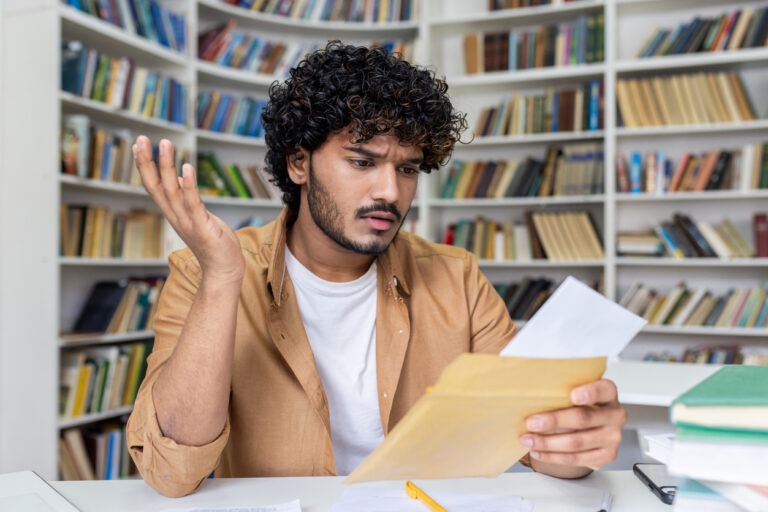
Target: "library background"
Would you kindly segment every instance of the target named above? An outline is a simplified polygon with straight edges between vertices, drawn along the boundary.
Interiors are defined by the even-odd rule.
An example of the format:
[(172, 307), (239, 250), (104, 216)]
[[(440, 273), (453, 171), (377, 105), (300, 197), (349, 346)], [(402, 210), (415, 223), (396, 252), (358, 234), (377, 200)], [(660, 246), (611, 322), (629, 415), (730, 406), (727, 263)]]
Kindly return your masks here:
[(51, 479), (118, 478), (132, 474), (122, 431), (152, 346), (151, 317), (165, 274), (167, 253), (180, 246), (139, 184), (129, 146), (138, 134), (173, 140), (179, 160), (195, 163), (208, 208), (234, 226), (264, 224), (276, 216), (282, 205), (263, 173), (264, 142), (259, 118), (269, 87), (306, 53), (332, 39), (384, 46), (445, 76), (456, 106), (468, 114), (470, 129), (445, 168), (424, 178), (404, 227), (430, 240), (463, 246), (475, 253), (515, 319), (524, 323), (567, 275), (573, 275), (649, 321), (621, 358), (670, 365), (716, 363), (767, 364), (768, 174), (768, 5), (767, 1), (596, 0), (251, 0), (2, 0), (0, 14), (0, 243), (0, 472), (31, 468)]

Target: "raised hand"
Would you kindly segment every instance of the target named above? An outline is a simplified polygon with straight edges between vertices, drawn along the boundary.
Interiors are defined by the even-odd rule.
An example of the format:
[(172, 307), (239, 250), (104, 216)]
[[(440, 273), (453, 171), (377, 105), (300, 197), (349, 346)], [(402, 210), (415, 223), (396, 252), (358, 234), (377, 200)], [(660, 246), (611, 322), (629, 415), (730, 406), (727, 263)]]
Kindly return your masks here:
[(219, 281), (234, 281), (241, 280), (244, 272), (244, 260), (237, 237), (231, 228), (219, 218), (209, 212), (202, 201), (198, 188), (195, 170), (191, 164), (187, 163), (182, 166), (182, 175), (179, 177), (174, 165), (174, 151), (172, 143), (164, 138), (159, 143), (159, 171), (152, 158), (152, 146), (148, 137), (140, 135), (133, 146), (133, 153), (144, 187), (159, 207), (173, 228), (192, 251), (200, 263), (204, 279), (213, 279)]

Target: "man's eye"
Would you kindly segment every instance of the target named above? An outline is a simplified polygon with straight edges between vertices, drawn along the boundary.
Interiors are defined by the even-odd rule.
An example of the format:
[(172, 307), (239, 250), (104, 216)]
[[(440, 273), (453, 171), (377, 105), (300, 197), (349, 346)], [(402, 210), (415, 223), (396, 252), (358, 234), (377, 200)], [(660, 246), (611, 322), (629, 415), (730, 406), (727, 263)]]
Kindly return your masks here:
[(372, 165), (371, 161), (365, 160), (353, 159), (349, 161), (353, 164), (353, 165), (361, 167), (368, 167)]
[(418, 175), (420, 171), (420, 169), (419, 168), (409, 167), (403, 167), (400, 169), (404, 174), (409, 175)]

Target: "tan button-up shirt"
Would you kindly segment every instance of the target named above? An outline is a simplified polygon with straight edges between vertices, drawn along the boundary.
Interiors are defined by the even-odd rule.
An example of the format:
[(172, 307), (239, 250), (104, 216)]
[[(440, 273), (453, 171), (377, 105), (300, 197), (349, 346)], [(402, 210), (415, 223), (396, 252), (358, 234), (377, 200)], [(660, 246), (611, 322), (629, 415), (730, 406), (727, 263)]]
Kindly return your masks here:
[[(200, 267), (190, 250), (177, 251), (169, 257), (170, 273), (163, 290), (154, 323), (155, 337), (154, 349), (148, 359), (148, 369), (127, 426), (127, 446), (145, 481), (159, 492), (171, 496), (180, 496), (195, 491), (212, 471), (223, 477), (336, 475), (332, 445), (328, 402), (301, 319), (291, 279), (285, 270), (286, 210), (274, 222), (259, 228), (245, 228), (237, 232), (247, 265), (239, 301), (228, 422), (219, 438), (204, 446), (183, 446), (164, 436), (158, 426), (151, 389), (160, 371), (174, 349), (200, 280)], [(385, 434), (394, 426), (455, 357), (464, 352), (497, 353), (517, 332), (501, 298), (479, 269), (475, 257), (463, 249), (430, 243), (403, 231), (377, 260), (378, 284), (376, 332), (376, 355), (379, 409)]]

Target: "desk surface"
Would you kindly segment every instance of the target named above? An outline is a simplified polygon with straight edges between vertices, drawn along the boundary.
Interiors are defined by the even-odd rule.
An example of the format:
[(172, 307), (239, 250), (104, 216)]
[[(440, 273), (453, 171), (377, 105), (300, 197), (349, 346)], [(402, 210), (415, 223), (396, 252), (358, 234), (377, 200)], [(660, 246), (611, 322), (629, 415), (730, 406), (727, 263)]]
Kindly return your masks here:
[[(209, 481), (195, 494), (178, 499), (164, 498), (139, 480), (105, 481), (51, 482), (52, 486), (83, 512), (124, 512), (133, 511), (152, 512), (170, 508), (213, 507), (251, 507), (282, 503), (300, 498), (303, 512), (327, 512), (343, 492), (342, 477), (298, 477), (290, 478), (215, 479)], [(563, 480), (532, 473), (507, 473), (495, 479), (418, 480), (419, 485), (428, 491), (511, 494), (521, 496), (534, 502), (536, 512), (597, 512), (603, 490), (612, 491), (615, 497), (612, 512), (639, 512), (670, 511), (671, 507), (663, 504), (629, 471), (600, 471), (580, 480)], [(404, 488), (403, 480), (355, 485), (371, 485)]]

